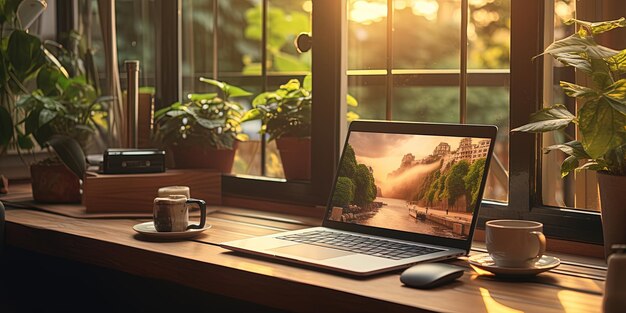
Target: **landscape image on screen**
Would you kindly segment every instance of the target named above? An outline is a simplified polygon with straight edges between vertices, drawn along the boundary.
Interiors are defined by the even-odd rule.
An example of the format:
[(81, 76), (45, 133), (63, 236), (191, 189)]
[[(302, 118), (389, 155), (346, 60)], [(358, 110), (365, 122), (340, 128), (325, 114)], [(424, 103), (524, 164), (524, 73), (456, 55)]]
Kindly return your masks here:
[(412, 232), (449, 238), (464, 239), (468, 237), (474, 209), (475, 209), (485, 168), (490, 139), (396, 134), (388, 134), (361, 132), (352, 132), (344, 152), (328, 215), (330, 220)]

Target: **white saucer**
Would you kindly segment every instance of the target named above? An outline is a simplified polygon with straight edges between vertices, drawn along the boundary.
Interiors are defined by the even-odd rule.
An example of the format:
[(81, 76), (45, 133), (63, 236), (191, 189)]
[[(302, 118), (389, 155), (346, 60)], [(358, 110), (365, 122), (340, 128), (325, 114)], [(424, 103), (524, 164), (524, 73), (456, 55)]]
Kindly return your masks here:
[(494, 261), (488, 253), (483, 253), (479, 254), (473, 255), (468, 258), (468, 262), (472, 265), (497, 275), (508, 276), (524, 276), (535, 275), (554, 268), (560, 265), (560, 260), (555, 257), (544, 255), (537, 261), (533, 267), (525, 268), (518, 268), (500, 267), (496, 266)]
[(198, 235), (207, 229), (211, 228), (211, 225), (206, 224), (204, 228), (200, 229), (191, 229), (186, 231), (180, 232), (159, 232), (155, 230), (154, 224), (151, 220), (150, 222), (141, 223), (133, 226), (133, 229), (139, 233), (150, 237), (164, 239), (184, 239), (191, 238)]

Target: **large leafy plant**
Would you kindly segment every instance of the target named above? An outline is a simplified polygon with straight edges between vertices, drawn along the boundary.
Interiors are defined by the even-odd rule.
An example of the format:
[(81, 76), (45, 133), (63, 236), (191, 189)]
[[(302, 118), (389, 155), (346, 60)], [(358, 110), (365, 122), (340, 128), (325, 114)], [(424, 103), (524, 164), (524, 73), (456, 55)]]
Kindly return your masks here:
[[(243, 119), (244, 121), (253, 120), (261, 120), (262, 125), (260, 133), (269, 135), (268, 141), (271, 141), (283, 137), (297, 137), (302, 138), (311, 136), (311, 119), (312, 91), (311, 75), (307, 75), (303, 80), (302, 85), (298, 79), (291, 79), (287, 83), (282, 85), (277, 90), (262, 93), (255, 97), (252, 103), (253, 108), (247, 112)], [(348, 106), (356, 107), (358, 103), (356, 99), (350, 95), (347, 95), (347, 102)], [(356, 113), (349, 111), (347, 115), (349, 121), (359, 117)]]
[(253, 95), (239, 87), (215, 80), (200, 77), (200, 81), (217, 87), (222, 95), (215, 93), (199, 93), (189, 94), (185, 103), (177, 102), (160, 110), (155, 113), (156, 129), (154, 136), (155, 143), (168, 147), (197, 145), (213, 147), (219, 149), (233, 149), (235, 141), (245, 141), (248, 137), (242, 132), (241, 119), (245, 111), (242, 105), (233, 99)]
[(573, 67), (590, 78), (591, 83), (587, 86), (561, 80), (560, 85), (568, 96), (578, 99), (578, 108), (576, 114), (572, 114), (563, 104), (556, 104), (542, 109), (530, 116), (530, 123), (514, 129), (512, 131), (535, 132), (563, 131), (571, 122), (575, 124), (580, 132), (580, 139), (550, 146), (545, 149), (546, 153), (557, 149), (569, 155), (561, 165), (561, 173), (563, 177), (573, 171), (585, 169), (606, 172), (613, 175), (626, 175), (626, 50), (615, 50), (598, 44), (595, 39), (596, 35), (626, 26), (626, 19), (622, 17), (618, 20), (593, 23), (588, 21), (572, 20), (567, 23), (576, 23), (579, 27), (576, 33), (566, 38), (554, 42), (543, 51), (565, 65)]

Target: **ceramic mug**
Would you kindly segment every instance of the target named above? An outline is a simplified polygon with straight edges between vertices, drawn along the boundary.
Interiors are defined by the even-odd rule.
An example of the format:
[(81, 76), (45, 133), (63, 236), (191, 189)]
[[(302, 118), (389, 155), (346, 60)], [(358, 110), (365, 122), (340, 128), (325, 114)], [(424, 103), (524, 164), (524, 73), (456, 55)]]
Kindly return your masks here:
[(543, 232), (543, 224), (538, 222), (525, 220), (492, 220), (486, 222), (486, 247), (488, 252), (498, 267), (521, 268), (528, 268), (534, 266), (544, 253), (546, 248), (546, 240)]
[[(154, 199), (153, 210), (153, 218), (155, 229), (159, 232), (182, 232), (191, 229), (204, 229), (206, 222), (206, 204), (204, 200), (188, 198), (184, 195), (172, 195), (167, 197), (158, 197)], [(195, 204), (199, 206), (201, 213), (200, 223), (189, 225), (189, 210), (190, 204)]]

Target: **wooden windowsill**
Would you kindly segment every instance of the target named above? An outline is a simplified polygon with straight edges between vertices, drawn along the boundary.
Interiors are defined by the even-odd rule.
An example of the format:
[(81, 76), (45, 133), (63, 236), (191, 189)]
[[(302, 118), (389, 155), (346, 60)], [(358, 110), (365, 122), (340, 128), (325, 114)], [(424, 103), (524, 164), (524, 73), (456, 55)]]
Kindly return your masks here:
[[(488, 274), (475, 272), (462, 257), (452, 262), (466, 268), (464, 275), (454, 284), (431, 290), (422, 290), (405, 287), (399, 281), (399, 271), (363, 279), (345, 276), (263, 259), (244, 256), (220, 248), (217, 243), (230, 240), (300, 228), (319, 223), (320, 216), (305, 216), (224, 206), (208, 216), (207, 222), (213, 227), (194, 239), (177, 242), (158, 242), (147, 240), (133, 231), (132, 226), (148, 219), (80, 219), (28, 209), (11, 209), (7, 210), (6, 243), (10, 246), (104, 267), (148, 278), (163, 280), (209, 293), (289, 311), (378, 311), (393, 312), (420, 311), (489, 312), (507, 310), (554, 312), (568, 312), (574, 310), (589, 312), (601, 312), (605, 270), (602, 259), (558, 254), (564, 262), (557, 268), (533, 278), (519, 281), (499, 280)], [(483, 247), (481, 241), (476, 241), (472, 253), (480, 252)], [(226, 199), (229, 206), (235, 203), (244, 204), (246, 200)], [(175, 268), (175, 271), (164, 271), (163, 268)], [(549, 243), (550, 247), (558, 248), (558, 244)]]

